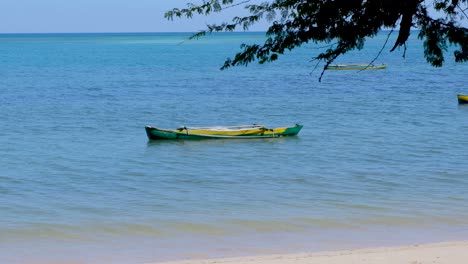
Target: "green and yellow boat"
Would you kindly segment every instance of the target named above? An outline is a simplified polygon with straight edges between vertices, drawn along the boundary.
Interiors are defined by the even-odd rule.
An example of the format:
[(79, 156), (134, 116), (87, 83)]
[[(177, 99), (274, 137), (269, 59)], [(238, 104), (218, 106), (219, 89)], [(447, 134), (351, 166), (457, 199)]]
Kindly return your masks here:
[(224, 126), (202, 127), (181, 127), (173, 130), (169, 129), (163, 129), (151, 126), (146, 126), (145, 128), (147, 135), (150, 140), (169, 139), (192, 139), (196, 140), (201, 139), (241, 139), (264, 138), (274, 138), (288, 136), (294, 136), (299, 133), (303, 126), (298, 124), (290, 127), (280, 127), (271, 129), (261, 125)]
[(458, 103), (461, 104), (468, 104), (468, 95), (463, 95), (459, 94), (457, 95)]

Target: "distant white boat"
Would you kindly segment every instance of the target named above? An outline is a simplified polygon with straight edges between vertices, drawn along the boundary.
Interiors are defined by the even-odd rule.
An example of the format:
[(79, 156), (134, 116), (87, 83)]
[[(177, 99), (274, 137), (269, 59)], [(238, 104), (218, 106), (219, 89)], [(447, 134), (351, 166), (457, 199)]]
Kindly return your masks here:
[(377, 70), (386, 69), (388, 65), (384, 64), (379, 65), (369, 64), (333, 64), (327, 66), (326, 70)]

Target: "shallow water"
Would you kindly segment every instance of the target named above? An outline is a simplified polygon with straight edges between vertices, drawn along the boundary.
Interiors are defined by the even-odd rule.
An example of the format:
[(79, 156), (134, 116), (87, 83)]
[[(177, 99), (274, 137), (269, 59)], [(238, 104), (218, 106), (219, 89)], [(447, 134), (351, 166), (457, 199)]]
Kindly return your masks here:
[[(449, 54), (444, 68), (433, 68), (425, 63), (419, 41), (414, 38), (409, 42), (406, 59), (385, 49), (377, 62), (389, 64), (387, 70), (362, 72), (346, 71), (326, 72), (322, 82), (317, 82), (320, 71), (310, 59), (319, 52), (316, 46), (308, 45), (269, 65), (241, 67), (225, 71), (218, 70), (226, 57), (235, 53), (242, 42), (260, 42), (264, 36), (260, 33), (221, 34), (195, 41), (184, 41), (186, 34), (90, 34), (0, 35), (0, 128), (0, 261), (11, 263), (22, 263), (32, 259), (45, 261), (78, 260), (88, 263), (135, 263), (171, 259), (318, 250), (467, 238), (468, 230), (468, 155), (463, 146), (468, 140), (468, 107), (457, 106), (456, 93), (468, 93), (466, 82), (468, 65), (455, 64)], [(144, 129), (145, 124), (163, 127), (253, 124), (280, 126), (300, 123), (305, 126), (298, 137), (271, 139), (196, 141), (148, 141)], [(358, 63), (372, 61), (387, 38), (384, 34), (368, 42), (364, 51), (343, 56), (339, 63)]]

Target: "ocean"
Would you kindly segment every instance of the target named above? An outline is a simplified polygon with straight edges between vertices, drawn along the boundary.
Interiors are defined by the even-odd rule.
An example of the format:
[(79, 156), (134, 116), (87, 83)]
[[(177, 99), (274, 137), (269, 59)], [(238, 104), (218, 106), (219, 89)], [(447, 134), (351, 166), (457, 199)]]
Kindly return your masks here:
[[(77, 263), (140, 263), (170, 260), (330, 250), (466, 239), (468, 234), (468, 155), (465, 146), (468, 141), (468, 107), (457, 104), (456, 93), (467, 93), (468, 64), (456, 64), (449, 51), (443, 68), (433, 68), (425, 62), (421, 42), (413, 31), (406, 50), (389, 51), (397, 35), (391, 36), (389, 43), (374, 63), (387, 63), (388, 69), (376, 71), (326, 71), (322, 81), (318, 81), (323, 65), (313, 60), (324, 45), (308, 44), (286, 54), (274, 63), (219, 70), (225, 59), (238, 52), (241, 43), (262, 43), (265, 33), (219, 33), (196, 40), (187, 40), (189, 33), (75, 34), (2, 34), (0, 40), (0, 263), (43, 263), (73, 261)], [(167, 128), (187, 126), (236, 125), (256, 123), (272, 127), (304, 124), (299, 136), (271, 139), (189, 141), (149, 141), (144, 130), (145, 125)], [(385, 32), (366, 42), (365, 48), (339, 58), (336, 63), (367, 63), (376, 57), (388, 37)]]

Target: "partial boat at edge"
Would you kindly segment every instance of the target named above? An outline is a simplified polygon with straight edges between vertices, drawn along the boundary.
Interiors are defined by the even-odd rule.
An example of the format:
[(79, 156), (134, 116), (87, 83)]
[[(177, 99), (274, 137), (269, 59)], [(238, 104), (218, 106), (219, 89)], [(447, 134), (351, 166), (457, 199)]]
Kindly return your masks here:
[(457, 94), (459, 95), (457, 95), (458, 103), (461, 104), (468, 104), (468, 95)]

